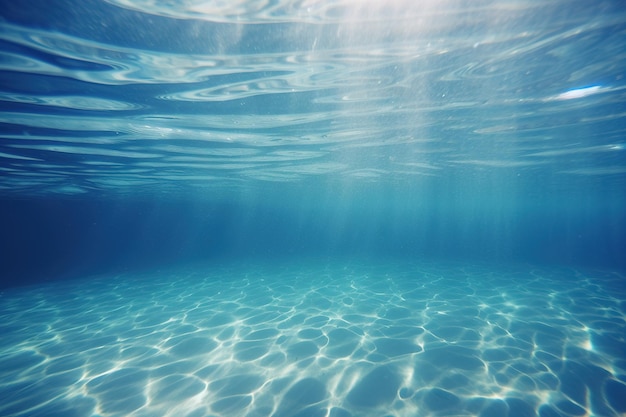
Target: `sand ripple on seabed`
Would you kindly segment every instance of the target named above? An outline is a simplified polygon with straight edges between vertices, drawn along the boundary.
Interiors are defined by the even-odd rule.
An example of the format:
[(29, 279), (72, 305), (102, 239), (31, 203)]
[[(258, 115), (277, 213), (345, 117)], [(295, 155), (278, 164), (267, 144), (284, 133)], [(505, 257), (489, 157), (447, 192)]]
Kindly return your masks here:
[(389, 267), (335, 267), (286, 267), (274, 270), (248, 267), (227, 268), (146, 276), (113, 277), (5, 292), (0, 300), (0, 414), (19, 416), (328, 416), (337, 417), (362, 416), (617, 416), (626, 412), (626, 299), (622, 276), (566, 270), (490, 270), (485, 268)]

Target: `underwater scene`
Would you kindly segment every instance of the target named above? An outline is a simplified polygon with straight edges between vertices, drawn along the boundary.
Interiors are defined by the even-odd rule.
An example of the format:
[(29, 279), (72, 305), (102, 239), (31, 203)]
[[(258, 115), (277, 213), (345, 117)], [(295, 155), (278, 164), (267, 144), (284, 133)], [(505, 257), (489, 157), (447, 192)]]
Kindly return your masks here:
[(0, 0), (0, 417), (445, 417), (616, 417), (626, 415), (626, 7), (622, 1), (536, 0), (232, 0)]

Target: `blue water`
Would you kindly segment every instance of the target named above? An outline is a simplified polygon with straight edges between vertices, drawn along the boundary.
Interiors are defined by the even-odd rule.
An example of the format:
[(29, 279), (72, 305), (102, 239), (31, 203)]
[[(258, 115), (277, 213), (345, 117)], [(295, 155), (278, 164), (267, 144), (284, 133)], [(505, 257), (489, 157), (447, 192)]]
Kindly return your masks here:
[(174, 416), (379, 417), (432, 416), (620, 416), (626, 414), (626, 10), (620, 1), (309, 1), (240, 2), (125, 0), (0, 0), (0, 416)]

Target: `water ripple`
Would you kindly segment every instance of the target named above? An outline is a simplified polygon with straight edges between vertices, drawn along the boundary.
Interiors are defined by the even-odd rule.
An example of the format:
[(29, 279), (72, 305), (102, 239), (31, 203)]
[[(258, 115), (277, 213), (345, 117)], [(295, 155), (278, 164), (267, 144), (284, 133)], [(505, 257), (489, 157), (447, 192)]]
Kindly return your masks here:
[[(572, 173), (591, 178), (623, 176), (623, 152), (610, 146), (623, 144), (624, 62), (624, 12), (610, 2), (599, 8), (561, 1), (545, 3), (522, 1), (471, 4), (401, 1), (383, 6), (377, 2), (221, 2), (187, 1), (175, 7), (166, 2), (111, 0), (94, 10), (97, 26), (69, 26), (60, 16), (51, 16), (47, 25), (28, 24), (7, 14), (0, 33), (0, 101), (2, 189), (49, 191), (101, 190), (132, 193), (121, 185), (139, 182), (171, 190), (170, 178), (211, 178), (217, 188), (247, 179), (296, 182), (309, 179), (390, 182), (420, 178), (467, 178), (468, 173), (499, 175), (504, 171), (522, 178), (561, 176), (566, 184)], [(566, 14), (558, 11), (565, 7), (576, 10)], [(154, 30), (156, 20), (165, 33)]]
[(5, 94), (0, 96), (0, 100), (16, 103), (22, 103), (57, 107), (69, 109), (100, 111), (118, 111), (138, 109), (142, 106), (111, 99), (106, 99), (97, 97), (79, 96), (66, 95), (64, 96), (41, 96), (37, 97), (12, 95)]
[[(271, 23), (282, 22), (315, 23), (384, 21), (388, 19), (399, 21), (414, 19), (431, 19), (424, 22), (432, 24), (432, 20), (456, 17), (461, 14), (473, 14), (487, 10), (483, 4), (472, 6), (462, 6), (455, 2), (446, 2), (434, 4), (430, 2), (415, 2), (404, 0), (398, 0), (389, 5), (372, 0), (359, 1), (349, 0), (341, 0), (330, 2), (315, 2), (303, 0), (293, 1), (259, 2), (251, 3), (245, 0), (213, 2), (198, 0), (187, 1), (180, 7), (174, 8), (154, 0), (131, 1), (127, 0), (106, 0), (113, 4), (130, 9), (152, 14), (180, 19), (197, 19), (217, 22), (246, 23)], [(514, 2), (507, 1), (500, 4), (489, 4), (492, 11), (499, 12), (503, 10), (520, 13), (538, 7), (532, 3)]]

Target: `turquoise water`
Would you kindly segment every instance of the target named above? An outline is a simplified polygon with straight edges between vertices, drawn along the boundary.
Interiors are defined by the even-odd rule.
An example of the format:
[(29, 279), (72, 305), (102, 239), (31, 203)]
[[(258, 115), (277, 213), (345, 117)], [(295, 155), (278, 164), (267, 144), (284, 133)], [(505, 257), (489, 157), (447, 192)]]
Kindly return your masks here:
[(298, 1), (251, 2), (120, 0), (0, 0), (0, 416), (152, 417), (267, 416), (387, 417), (428, 416), (532, 417), (619, 416), (626, 414), (626, 35), (626, 10), (620, 1)]
[(44, 416), (118, 415), (131, 416), (227, 416), (438, 416), (442, 415), (519, 416), (620, 415), (626, 411), (624, 308), (626, 293), (621, 275), (568, 269), (497, 268), (492, 265), (435, 265), (367, 262), (350, 264), (314, 262), (276, 265), (258, 264), (189, 269), (137, 275), (117, 275), (37, 287), (4, 294), (2, 306), (2, 382), (0, 388), (3, 415)]

